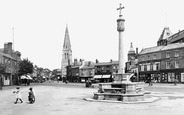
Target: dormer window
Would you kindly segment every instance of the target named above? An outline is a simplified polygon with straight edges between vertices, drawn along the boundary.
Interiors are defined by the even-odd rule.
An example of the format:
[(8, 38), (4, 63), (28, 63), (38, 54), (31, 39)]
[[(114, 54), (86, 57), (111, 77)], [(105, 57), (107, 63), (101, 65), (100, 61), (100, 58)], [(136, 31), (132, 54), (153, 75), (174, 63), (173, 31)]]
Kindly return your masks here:
[(171, 35), (169, 34), (171, 33), (167, 32), (167, 36)]

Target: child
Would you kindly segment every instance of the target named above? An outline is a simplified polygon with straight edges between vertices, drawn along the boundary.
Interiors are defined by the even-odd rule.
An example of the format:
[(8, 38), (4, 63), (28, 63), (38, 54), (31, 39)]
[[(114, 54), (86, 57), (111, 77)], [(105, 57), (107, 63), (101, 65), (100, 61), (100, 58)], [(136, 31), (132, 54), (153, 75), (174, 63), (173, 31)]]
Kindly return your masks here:
[(33, 89), (31, 88), (28, 89), (30, 90), (29, 93), (28, 100), (29, 100), (31, 104), (35, 102), (35, 96), (33, 92)]
[(16, 101), (14, 103), (15, 105), (18, 101), (18, 100), (22, 101), (20, 102), (23, 103), (22, 99), (20, 98), (22, 98), (21, 94), (20, 89), (19, 87), (15, 88), (18, 90), (13, 92), (14, 93), (16, 93)]

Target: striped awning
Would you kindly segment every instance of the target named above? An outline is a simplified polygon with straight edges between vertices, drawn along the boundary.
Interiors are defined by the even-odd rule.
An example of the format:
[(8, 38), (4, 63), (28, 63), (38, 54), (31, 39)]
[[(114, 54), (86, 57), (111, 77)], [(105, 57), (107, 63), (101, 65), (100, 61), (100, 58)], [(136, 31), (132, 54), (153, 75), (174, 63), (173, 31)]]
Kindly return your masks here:
[(94, 78), (102, 78), (102, 75), (95, 75)]
[(103, 75), (102, 78), (110, 78), (112, 76), (110, 75)]

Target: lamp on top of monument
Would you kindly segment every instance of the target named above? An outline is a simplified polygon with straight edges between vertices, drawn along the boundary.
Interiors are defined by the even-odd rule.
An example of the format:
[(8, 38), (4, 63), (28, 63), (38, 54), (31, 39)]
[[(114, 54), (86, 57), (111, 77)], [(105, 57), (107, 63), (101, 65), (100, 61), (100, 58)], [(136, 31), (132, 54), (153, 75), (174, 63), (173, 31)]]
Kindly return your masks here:
[(121, 7), (121, 3), (120, 2), (120, 7), (116, 9), (119, 10), (119, 19), (117, 19), (117, 31), (119, 31), (120, 32), (125, 30), (124, 25), (125, 19), (122, 18), (121, 10), (125, 8), (126, 7)]

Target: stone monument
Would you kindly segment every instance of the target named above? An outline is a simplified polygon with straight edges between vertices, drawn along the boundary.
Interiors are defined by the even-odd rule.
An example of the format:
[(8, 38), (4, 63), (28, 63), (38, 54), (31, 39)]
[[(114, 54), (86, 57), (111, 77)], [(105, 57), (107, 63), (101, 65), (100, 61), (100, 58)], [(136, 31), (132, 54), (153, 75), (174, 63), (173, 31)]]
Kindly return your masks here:
[(145, 102), (144, 94), (150, 94), (150, 92), (145, 92), (144, 89), (144, 83), (140, 82), (131, 82), (130, 79), (132, 76), (132, 74), (130, 73), (125, 73), (124, 70), (123, 50), (123, 32), (125, 29), (124, 25), (125, 19), (124, 20), (121, 14), (121, 11), (125, 7), (121, 7), (121, 3), (120, 6), (117, 10), (119, 10), (120, 12), (119, 17), (117, 20), (117, 30), (119, 33), (119, 50), (118, 48), (119, 54), (119, 67), (118, 72), (113, 74), (113, 77), (114, 81), (110, 83), (99, 83), (99, 88), (98, 92), (95, 92), (93, 98), (93, 99), (86, 98), (86, 100), (88, 100), (114, 102), (114, 100), (125, 103), (140, 102)]
[(126, 82), (130, 82), (131, 73), (124, 73), (125, 69), (124, 71), (124, 63), (123, 48), (123, 33), (125, 29), (124, 25), (125, 19), (122, 17), (121, 10), (125, 8), (123, 7), (121, 7), (121, 3), (119, 8), (116, 9), (119, 10), (119, 18), (117, 20), (117, 30), (119, 33), (119, 49), (118, 51), (119, 55), (118, 60), (119, 58), (119, 68), (118, 73), (113, 74), (114, 79), (114, 83)]

